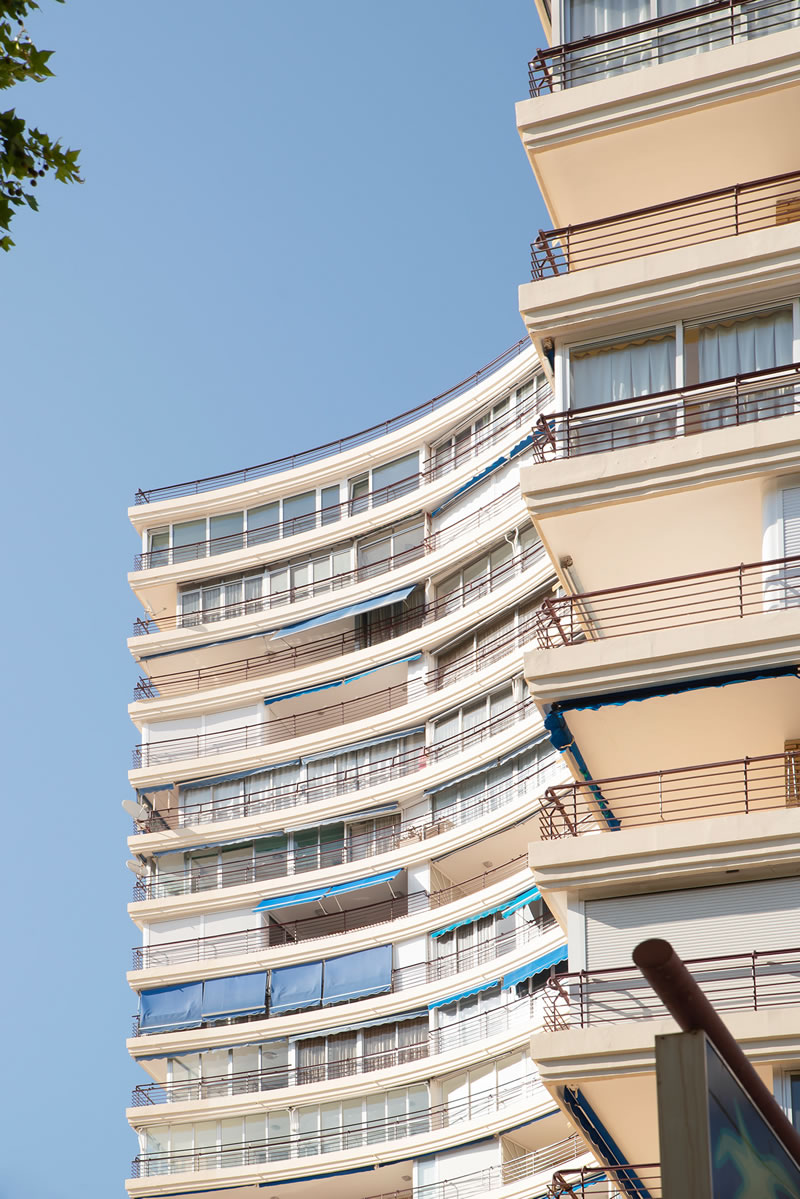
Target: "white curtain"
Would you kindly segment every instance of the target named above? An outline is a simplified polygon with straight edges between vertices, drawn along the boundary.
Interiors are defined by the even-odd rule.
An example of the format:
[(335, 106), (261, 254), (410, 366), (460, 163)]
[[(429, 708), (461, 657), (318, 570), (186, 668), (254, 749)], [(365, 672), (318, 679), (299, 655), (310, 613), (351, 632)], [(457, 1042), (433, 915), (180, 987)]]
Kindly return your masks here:
[(705, 382), (787, 364), (792, 361), (792, 315), (790, 310), (759, 316), (721, 322), (701, 328), (699, 332), (699, 381)]
[(587, 36), (607, 32), (648, 20), (651, 14), (650, 7), (650, 0), (606, 0), (602, 3), (597, 0), (571, 0), (569, 11), (570, 22), (568, 36), (571, 42)]
[(570, 408), (582, 408), (672, 390), (675, 385), (675, 337), (670, 334), (651, 338), (643, 338), (631, 343), (583, 351), (573, 351), (570, 356), (571, 394)]
[[(642, 35), (632, 35), (631, 37), (617, 38), (608, 43), (575, 51), (570, 54), (568, 78), (563, 82), (570, 86), (613, 76), (643, 66), (649, 52), (641, 48)], [(569, 21), (568, 40), (573, 42), (589, 36), (607, 33), (650, 19), (651, 14), (650, 0), (607, 0), (603, 4), (597, 0), (572, 0), (569, 9)]]

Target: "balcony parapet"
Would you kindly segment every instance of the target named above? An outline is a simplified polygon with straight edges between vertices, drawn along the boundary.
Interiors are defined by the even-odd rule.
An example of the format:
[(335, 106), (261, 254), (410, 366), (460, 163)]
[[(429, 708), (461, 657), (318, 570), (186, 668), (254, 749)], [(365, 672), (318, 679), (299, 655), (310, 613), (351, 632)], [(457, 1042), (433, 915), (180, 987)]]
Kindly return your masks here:
[[(608, 1024), (621, 1024), (633, 1020), (662, 1019), (669, 1014), (636, 967), (624, 967), (566, 973), (549, 980), (546, 986), (544, 1013), (545, 1030), (551, 1032)], [(800, 948), (752, 952), (687, 960), (686, 964), (691, 973), (700, 975), (704, 992), (718, 1013), (795, 1006), (800, 1002)]]
[(762, 0), (756, 7), (748, 0), (717, 0), (691, 9), (662, 15), (656, 18), (538, 51), (529, 62), (529, 93), (532, 98), (635, 71), (795, 27), (800, 23), (800, 3), (796, 0)]
[(542, 993), (541, 989), (511, 1003), (469, 1016), (440, 1028), (428, 1028), (415, 1043), (370, 1054), (296, 1067), (282, 1066), (259, 1071), (243, 1071), (191, 1080), (140, 1084), (132, 1091), (131, 1106), (136, 1107), (214, 1100), (300, 1086), (311, 1086), (390, 1069), (440, 1056), (454, 1050), (497, 1038), (518, 1030), (522, 1036), (537, 1019)]
[(758, 371), (679, 389), (542, 415), (539, 419), (532, 448), (534, 461), (539, 462), (621, 450), (625, 448), (800, 413), (800, 362), (786, 366)]
[(719, 240), (790, 223), (800, 219), (800, 172), (796, 171), (739, 184), (604, 218), (540, 232), (531, 246), (531, 279), (537, 281), (581, 270), (605, 266), (667, 251)]
[(799, 750), (783, 753), (632, 775), (552, 786), (547, 789), (540, 813), (540, 837), (546, 841), (631, 828), (719, 816), (757, 814), (769, 810), (800, 807), (800, 754)]
[(251, 467), (171, 485), (137, 491), (134, 500), (136, 505), (193, 495), (255, 480), (319, 461), (327, 457), (340, 454), (395, 431), (432, 412), (472, 387), (519, 356), (530, 344), (527, 338), (523, 338), (465, 379), (437, 396), (399, 415), (355, 433), (316, 447)]
[(623, 1168), (585, 1166), (578, 1168), (560, 1170), (555, 1173), (547, 1193), (548, 1199), (616, 1199), (629, 1199), (633, 1195), (649, 1196), (649, 1199), (662, 1199), (661, 1168), (659, 1163), (627, 1165)]
[(398, 894), (357, 907), (317, 914), (299, 919), (281, 919), (277, 927), (258, 929), (243, 933), (229, 933), (186, 941), (178, 941), (150, 947), (138, 946), (132, 949), (133, 968), (137, 970), (167, 963), (199, 960), (239, 954), (246, 945), (246, 951), (261, 950), (308, 940), (344, 934), (433, 910), (483, 890), (523, 870), (527, 863), (527, 853), (464, 881), (431, 893), (422, 891), (406, 895)]
[(539, 649), (550, 649), (579, 643), (739, 618), (800, 606), (800, 555), (732, 567), (565, 596), (547, 598), (542, 602), (536, 627), (536, 641)]

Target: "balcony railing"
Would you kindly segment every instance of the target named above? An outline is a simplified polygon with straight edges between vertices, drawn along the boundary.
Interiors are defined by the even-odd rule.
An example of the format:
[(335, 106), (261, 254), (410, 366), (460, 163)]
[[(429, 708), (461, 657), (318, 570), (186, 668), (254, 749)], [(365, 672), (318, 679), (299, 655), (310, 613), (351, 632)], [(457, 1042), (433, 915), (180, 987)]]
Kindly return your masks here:
[(489, 1117), (507, 1106), (529, 1102), (544, 1090), (538, 1075), (476, 1095), (375, 1121), (360, 1121), (329, 1131), (302, 1132), (298, 1129), (294, 1135), (171, 1153), (155, 1152), (139, 1154), (132, 1163), (132, 1178), (189, 1171), (220, 1170), (289, 1160), (293, 1158), (328, 1153), (340, 1153), (355, 1148), (369, 1147), (447, 1128), (457, 1123)]
[[(555, 927), (555, 919), (549, 914), (540, 921), (530, 921), (502, 934), (435, 959), (392, 969), (390, 993), (398, 993), (443, 980), (500, 960), (516, 951), (541, 940), (543, 934)], [(264, 1012), (236, 1019), (236, 1023), (256, 1021), (264, 1021)], [(137, 1037), (143, 1035), (137, 1014), (133, 1019), (132, 1036)], [(250, 948), (244, 948), (241, 952), (261, 952), (269, 946), (253, 944)], [(203, 1028), (214, 1024), (214, 1020), (202, 1023)], [(337, 1002), (350, 1005), (351, 1000), (345, 999)]]
[(800, 559), (800, 555), (721, 569), (566, 596), (547, 598), (542, 602), (536, 632), (537, 645), (542, 649), (571, 645), (586, 638), (596, 640), (751, 616), (766, 612), (800, 607)]
[(589, 1166), (578, 1169), (563, 1169), (556, 1172), (546, 1193), (548, 1199), (633, 1199), (637, 1196), (661, 1199), (663, 1195), (660, 1164), (633, 1164), (618, 1168)]
[[(552, 1031), (595, 1025), (666, 1017), (667, 1011), (635, 965), (562, 974), (548, 981), (545, 1001), (544, 1020), (545, 1028)], [(797, 1005), (800, 1001), (800, 949), (778, 949), (686, 960), (686, 965), (719, 1014), (739, 1010), (760, 1010)]]
[(547, 840), (673, 822), (728, 815), (745, 815), (800, 806), (800, 751), (784, 753), (555, 786), (547, 788), (540, 814), (541, 838)]
[(538, 51), (529, 64), (529, 89), (533, 97), (608, 78), (792, 28), (800, 24), (800, 6), (797, 0), (720, 0), (587, 37), (580, 40)]
[(579, 270), (608, 265), (678, 248), (684, 248), (800, 220), (800, 172), (793, 172), (728, 187), (594, 221), (541, 232), (531, 246), (531, 276), (534, 281)]
[[(446, 1026), (421, 1032), (416, 1043), (361, 1056), (293, 1067), (281, 1066), (259, 1071), (245, 1071), (184, 1081), (140, 1083), (132, 1092), (131, 1106), (145, 1106), (223, 1098), (297, 1086), (312, 1085), (397, 1067), (500, 1036), (516, 1028), (528, 1027), (536, 1020), (542, 994), (541, 990), (510, 1003), (470, 1016)], [(387, 1024), (403, 1020), (401, 1016), (387, 1016)], [(326, 1037), (325, 1030), (320, 1030), (320, 1038)]]
[[(538, 794), (545, 780), (560, 764), (559, 755), (549, 752), (526, 772), (498, 783), (472, 800), (455, 801), (430, 814), (399, 822), (395, 826), (360, 835), (355, 834), (322, 848), (313, 862), (299, 850), (272, 854), (251, 868), (248, 864), (227, 868), (219, 885), (233, 885), (302, 873), (311, 869), (326, 868), (383, 854), (413, 842), (425, 840), (486, 816), (524, 798), (529, 793)], [(283, 789), (274, 789), (228, 800), (217, 806), (206, 803), (181, 806), (176, 813), (164, 808), (154, 813), (148, 821), (134, 825), (134, 832), (139, 834), (258, 815), (284, 807), (313, 802), (321, 797), (313, 782), (288, 794)], [(160, 890), (162, 880), (158, 877), (149, 884), (140, 879), (135, 885), (134, 901), (147, 898), (161, 898), (168, 894), (183, 894), (196, 884), (185, 877), (172, 879), (177, 891)], [(318, 780), (327, 791), (332, 785), (329, 779)]]
[(395, 417), (343, 438), (291, 455), (250, 467), (190, 481), (136, 492), (135, 503), (140, 504), (196, 494), (254, 480), (299, 467), (351, 449), (401, 428), (436, 410), (445, 403), (472, 387), (514, 359), (529, 346), (528, 338), (523, 338), (473, 374), (434, 398)]
[(267, 926), (244, 933), (231, 933), (185, 941), (178, 941), (150, 947), (138, 946), (132, 950), (134, 970), (177, 962), (198, 960), (240, 953), (240, 941), (249, 953), (252, 941), (256, 940), (258, 949), (294, 944), (301, 941), (339, 935), (403, 918), (410, 915), (431, 910), (476, 893), (512, 875), (523, 868), (528, 856), (522, 855), (463, 881), (432, 893), (422, 892), (393, 895), (356, 907), (327, 913), (323, 911), (300, 919), (272, 918)]
[(533, 459), (539, 462), (611, 451), (795, 414), (800, 412), (800, 362), (652, 395), (635, 397), (545, 415), (540, 418), (533, 446)]

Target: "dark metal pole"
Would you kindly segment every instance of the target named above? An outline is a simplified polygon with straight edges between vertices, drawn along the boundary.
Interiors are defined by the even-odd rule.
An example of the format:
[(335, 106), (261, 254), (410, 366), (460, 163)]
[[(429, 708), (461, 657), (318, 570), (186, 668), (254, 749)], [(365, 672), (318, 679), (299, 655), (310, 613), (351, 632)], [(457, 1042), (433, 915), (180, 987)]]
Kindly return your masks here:
[(669, 942), (661, 939), (649, 939), (639, 944), (633, 951), (634, 962), (683, 1032), (703, 1031), (766, 1121), (795, 1160), (800, 1166), (800, 1137), (720, 1017)]

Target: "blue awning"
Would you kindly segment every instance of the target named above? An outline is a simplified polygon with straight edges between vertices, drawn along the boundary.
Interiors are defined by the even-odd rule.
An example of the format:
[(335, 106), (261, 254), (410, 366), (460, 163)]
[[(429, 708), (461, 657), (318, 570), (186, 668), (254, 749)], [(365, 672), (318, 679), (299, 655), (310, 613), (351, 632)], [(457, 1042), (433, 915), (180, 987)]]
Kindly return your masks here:
[(513, 970), (503, 977), (502, 988), (507, 989), (536, 975), (556, 964), (567, 960), (568, 954), (567, 946), (565, 945), (535, 959), (526, 965)]
[(145, 990), (140, 993), (140, 1030), (148, 1032), (169, 1031), (200, 1025), (202, 1018), (202, 1003), (203, 985), (202, 980), (175, 985)]
[(323, 1005), (328, 1005), (352, 999), (385, 993), (391, 990), (392, 974), (392, 945), (385, 945), (326, 960), (324, 971)]
[(634, 1170), (628, 1166), (627, 1160), (610, 1134), (579, 1088), (564, 1087), (561, 1093), (566, 1106), (575, 1121), (604, 1161), (615, 1169), (615, 1180), (631, 1199), (650, 1199), (649, 1192)]
[(508, 461), (508, 455), (502, 455), (493, 462), (471, 478), (445, 499), (442, 502), (437, 508), (432, 511), (431, 515), (434, 516), (441, 512), (459, 497), (471, 489), (493, 472)]
[[(263, 773), (265, 768), (256, 770), (252, 769), (210, 778), (193, 779), (180, 784), (182, 790), (188, 790), (211, 786), (227, 782), (237, 781), (249, 778), (256, 774)], [(272, 770), (291, 765), (300, 765), (300, 759), (270, 765), (268, 769)]]
[(354, 752), (359, 750), (373, 747), (377, 745), (385, 745), (425, 731), (425, 725), (415, 727), (354, 743), (350, 743), (303, 757), (301, 761), (305, 764)]
[(274, 967), (270, 973), (270, 1014), (275, 1015), (288, 1011), (316, 1006), (321, 1002), (323, 966), (322, 960), (281, 967)]
[(272, 640), (287, 636), (291, 634), (316, 627), (340, 619), (370, 611), (405, 600), (419, 584), (415, 583), (408, 586), (383, 595), (374, 597), (313, 617), (282, 627), (272, 634)]
[(400, 874), (402, 867), (397, 869), (380, 873), (360, 879), (352, 880), (335, 885), (328, 885), (284, 896), (269, 897), (261, 901), (253, 910), (254, 912), (267, 911), (277, 908), (311, 901), (364, 888), (384, 882), (389, 882)]
[(597, 710), (607, 706), (621, 706), (630, 702), (641, 702), (650, 698), (659, 698), (712, 687), (723, 687), (736, 684), (782, 677), (798, 677), (798, 667), (794, 665), (759, 669), (733, 674), (724, 674), (698, 679), (614, 692), (554, 703), (551, 710), (555, 713), (570, 711)]
[(422, 1008), (407, 1012), (387, 1014), (364, 1021), (359, 1021), (337, 1026), (313, 1029), (293, 1035), (288, 1038), (292, 1043), (304, 1040), (332, 1036), (348, 1032), (357, 1032), (364, 1029), (404, 1022), (428, 1016), (428, 1008)]
[(241, 1016), (262, 1013), (266, 1008), (266, 996), (267, 974), (262, 972), (206, 980), (204, 984), (202, 1010), (204, 1019), (212, 1019), (230, 1016)]
[(518, 442), (517, 442), (508, 455), (509, 460), (514, 458), (526, 448), (532, 444), (534, 440), (534, 434), (530, 434)]
[(307, 694), (324, 691), (348, 684), (387, 668), (418, 660), (422, 655), (417, 651), (416, 653), (367, 669), (356, 674), (323, 684), (312, 686), (292, 692), (264, 699), (264, 704), (268, 706), (287, 700), (297, 698)]
[(429, 1010), (435, 1009), (444, 1006), (457, 1002), (474, 994), (493, 988), (499, 984), (498, 978), (479, 984), (450, 996), (435, 1000), (428, 1005)]
[(531, 900), (539, 897), (539, 891), (535, 887), (514, 899), (505, 899), (486, 909), (482, 909), (478, 912), (463, 917), (430, 933), (431, 938), (437, 938), (455, 929), (477, 921), (501, 911), (504, 917), (511, 914)]
[(164, 784), (159, 784), (138, 788), (136, 790), (137, 796), (141, 797), (153, 793), (173, 790), (175, 785), (174, 783), (168, 783)]
[(621, 826), (620, 820), (614, 816), (612, 809), (603, 796), (599, 787), (592, 779), (589, 768), (577, 743), (564, 718), (558, 711), (550, 710), (545, 716), (543, 724), (549, 734), (552, 745), (561, 753), (569, 753), (578, 769), (588, 783), (589, 789), (597, 802), (599, 812), (610, 831), (618, 831)]

